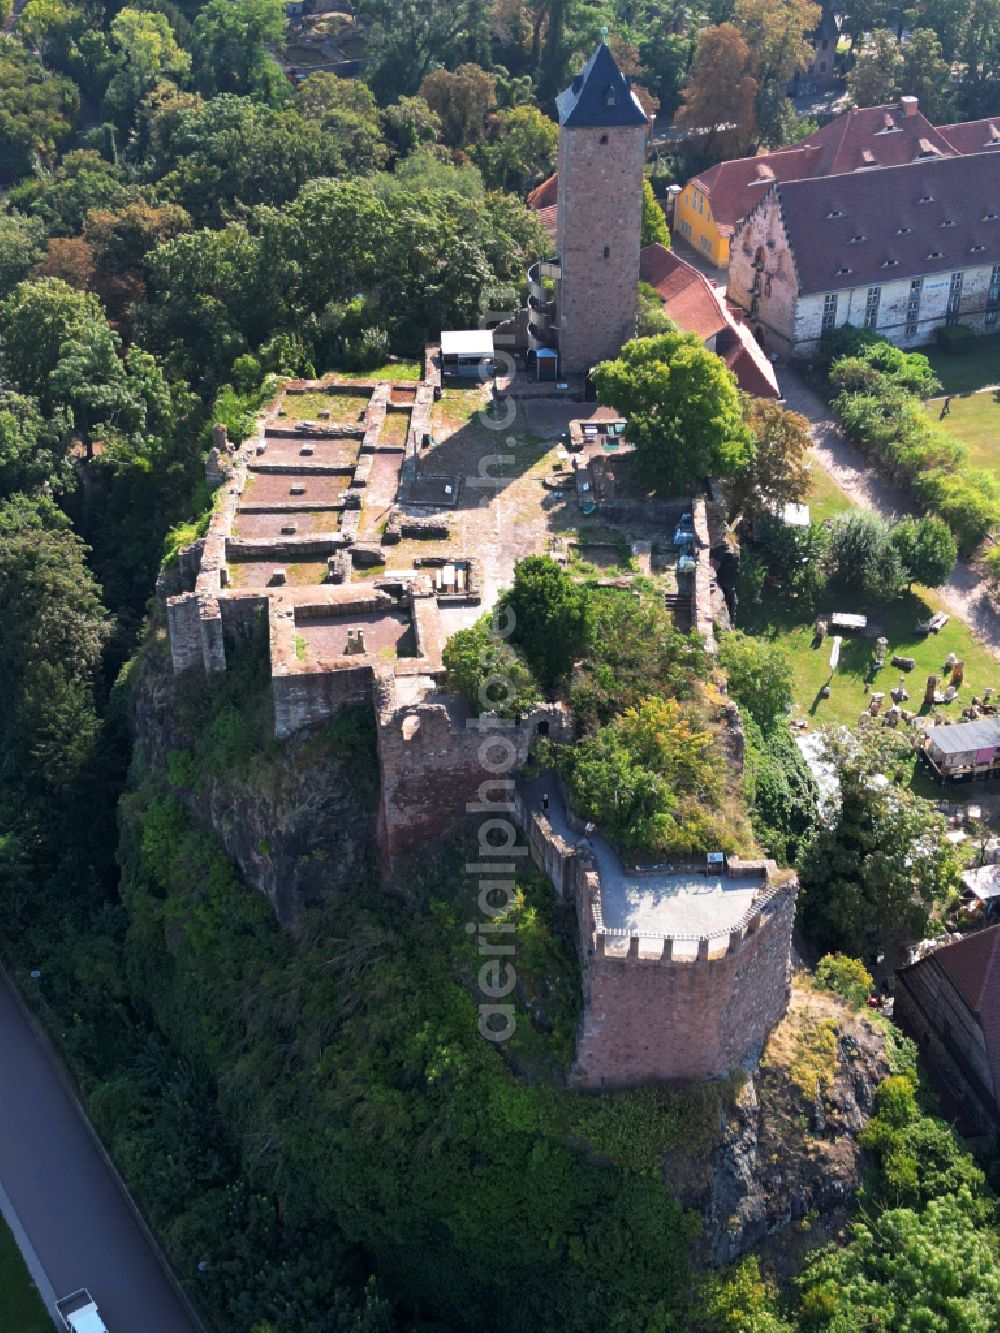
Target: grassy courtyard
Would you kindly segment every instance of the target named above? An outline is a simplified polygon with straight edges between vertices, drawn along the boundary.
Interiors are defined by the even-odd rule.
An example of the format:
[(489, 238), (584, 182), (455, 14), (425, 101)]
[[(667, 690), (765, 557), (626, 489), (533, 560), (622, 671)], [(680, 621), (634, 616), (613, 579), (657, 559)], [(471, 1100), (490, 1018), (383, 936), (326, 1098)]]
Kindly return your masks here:
[(949, 355), (936, 346), (917, 349), (926, 354), (936, 375), (942, 384), (942, 393), (947, 394), (968, 393), (980, 388), (1000, 383), (1000, 333), (975, 339), (966, 351)]
[(946, 430), (964, 442), (970, 450), (971, 461), (974, 466), (993, 469), (1000, 474), (1000, 401), (995, 393), (983, 392), (964, 397), (953, 397), (947, 416), (940, 417), (944, 399), (931, 400), (928, 404), (929, 414)]
[[(737, 626), (747, 632), (770, 640), (786, 649), (793, 667), (795, 714), (817, 725), (825, 723), (855, 724), (871, 698), (863, 689), (874, 661), (876, 638), (882, 633), (890, 640), (884, 669), (880, 671), (870, 689), (887, 692), (903, 678), (912, 697), (908, 706), (919, 712), (928, 674), (942, 674), (945, 659), (952, 652), (966, 664), (965, 682), (958, 699), (967, 703), (973, 694), (991, 685), (1000, 688), (1000, 663), (974, 638), (964, 622), (953, 617), (941, 632), (927, 636), (917, 634), (916, 625), (945, 606), (933, 591), (917, 588), (890, 603), (873, 603), (858, 595), (826, 592), (815, 610), (800, 608), (784, 594), (765, 586), (762, 602), (754, 606), (743, 601), (737, 614)], [(868, 615), (869, 625), (865, 635), (844, 636), (837, 670), (830, 669), (831, 638), (814, 647), (814, 619), (836, 611)], [(852, 501), (817, 461), (813, 461), (809, 499), (812, 521), (820, 522), (852, 507)], [(893, 654), (915, 658), (916, 667), (908, 674), (890, 666)], [(963, 703), (958, 701), (943, 710), (959, 718)], [(831, 697), (822, 699), (819, 691), (829, 682)], [(985, 395), (994, 408), (1000, 427), (1000, 407)]]
[(26, 1268), (9, 1229), (0, 1219), (0, 1328), (18, 1333), (52, 1333), (52, 1323)]

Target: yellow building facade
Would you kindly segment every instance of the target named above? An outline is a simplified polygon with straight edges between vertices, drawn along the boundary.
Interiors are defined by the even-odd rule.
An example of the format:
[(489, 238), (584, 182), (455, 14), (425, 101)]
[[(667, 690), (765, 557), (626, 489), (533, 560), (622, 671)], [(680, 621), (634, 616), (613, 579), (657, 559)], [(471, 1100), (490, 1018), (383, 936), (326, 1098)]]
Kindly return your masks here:
[(675, 207), (674, 227), (678, 234), (719, 268), (727, 268), (729, 263), (732, 228), (717, 223), (712, 212), (710, 197), (694, 179), (688, 183), (678, 198)]

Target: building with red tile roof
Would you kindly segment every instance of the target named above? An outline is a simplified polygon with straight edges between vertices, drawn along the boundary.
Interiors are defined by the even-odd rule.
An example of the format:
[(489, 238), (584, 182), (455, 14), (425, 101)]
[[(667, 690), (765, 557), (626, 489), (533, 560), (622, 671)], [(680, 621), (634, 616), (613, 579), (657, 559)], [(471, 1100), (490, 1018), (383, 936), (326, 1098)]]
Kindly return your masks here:
[(681, 331), (695, 333), (709, 349), (721, 356), (734, 374), (741, 389), (756, 397), (778, 398), (779, 390), (773, 366), (749, 329), (729, 311), (722, 294), (703, 274), (674, 252), (657, 243), (643, 249), (640, 255), (640, 281), (652, 287), (662, 299), (665, 311)]
[(677, 201), (675, 226), (679, 234), (721, 268), (729, 264), (731, 241), (736, 227), (772, 182), (810, 179), (957, 155), (966, 151), (981, 151), (957, 147), (944, 132), (935, 128), (920, 111), (916, 97), (903, 97), (898, 103), (849, 110), (791, 148), (721, 163), (690, 179)]
[(965, 1132), (994, 1133), (1000, 1126), (1000, 924), (941, 947), (896, 974), (894, 1017), (905, 1032), (917, 1042), (923, 1058), (945, 1099), (946, 1111), (958, 1116)]
[(871, 328), (899, 346), (919, 346), (929, 341), (941, 325), (961, 323), (979, 334), (997, 327), (1000, 310), (1000, 154), (985, 153), (960, 156), (936, 156), (898, 167), (772, 184), (736, 230), (727, 293), (744, 312), (763, 345), (775, 355), (812, 356), (824, 331), (846, 324)]

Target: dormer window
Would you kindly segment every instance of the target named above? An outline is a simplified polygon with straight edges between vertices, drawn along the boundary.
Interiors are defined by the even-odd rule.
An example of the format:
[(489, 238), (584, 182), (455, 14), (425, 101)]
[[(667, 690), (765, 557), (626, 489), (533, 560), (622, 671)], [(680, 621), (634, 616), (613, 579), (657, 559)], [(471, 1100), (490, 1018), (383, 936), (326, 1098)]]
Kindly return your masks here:
[(934, 202), (934, 196), (929, 194), (920, 197), (919, 202), (922, 204), (927, 203)]
[(984, 244), (974, 244), (971, 248), (971, 253), (976, 253), (981, 252), (987, 249), (987, 246)]
[(842, 266), (837, 271), (837, 276), (843, 276), (850, 275), (853, 271), (850, 267)]
[(955, 221), (951, 219), (946, 219), (941, 222), (940, 226), (944, 228), (947, 227), (952, 227), (956, 225)]
[(613, 86), (609, 85), (605, 93), (605, 104), (610, 107), (616, 105), (617, 99), (617, 93)]
[(984, 215), (982, 221), (990, 221), (997, 220), (998, 216), (997, 212), (989, 212)]
[(864, 233), (854, 234), (850, 239), (850, 243), (855, 244), (863, 242), (867, 239)]
[(844, 216), (843, 211), (835, 208), (832, 208), (826, 215), (828, 219), (838, 218)]
[(938, 251), (931, 251), (927, 256), (927, 260), (936, 260), (942, 258), (942, 252)]
[(897, 235), (911, 234), (912, 228), (908, 226), (901, 226), (897, 231)]
[(891, 268), (899, 265), (900, 261), (894, 258), (884, 260), (881, 266), (883, 268)]

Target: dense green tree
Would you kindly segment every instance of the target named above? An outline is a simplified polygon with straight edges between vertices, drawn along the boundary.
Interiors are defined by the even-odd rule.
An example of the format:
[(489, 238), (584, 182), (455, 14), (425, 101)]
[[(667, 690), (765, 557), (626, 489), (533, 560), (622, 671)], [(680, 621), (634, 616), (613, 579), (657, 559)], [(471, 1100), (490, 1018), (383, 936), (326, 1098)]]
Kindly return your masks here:
[(61, 76), (51, 76), (37, 60), (12, 38), (0, 33), (0, 86), (4, 90), (0, 105), (0, 180), (14, 181), (30, 173), (37, 158), (46, 166), (51, 165), (57, 150), (64, 144), (75, 127), (79, 111), (79, 91), (71, 81)]
[(483, 713), (494, 712), (503, 717), (510, 718), (525, 714), (543, 695), (522, 654), (499, 636), (491, 613), (487, 613), (469, 629), (459, 631), (450, 637), (443, 651), (442, 659), (447, 673), (445, 683), (446, 689), (471, 703), (476, 710)]
[(19, 208), (41, 219), (50, 235), (74, 237), (80, 233), (87, 215), (92, 209), (123, 208), (136, 194), (135, 188), (124, 183), (121, 170), (92, 149), (68, 152), (54, 171), (23, 183), (12, 192), (11, 200)]
[[(906, 8), (913, 28), (933, 31), (941, 43), (942, 55), (946, 62), (952, 62), (959, 56), (963, 41), (969, 26), (974, 0), (913, 0)], [(886, 26), (883, 22), (869, 26)], [(888, 6), (889, 0), (882, 0)]]
[(593, 376), (600, 401), (618, 410), (629, 420), (630, 438), (635, 442), (640, 465), (647, 482), (662, 494), (683, 494), (707, 476), (732, 477), (749, 459), (751, 447), (742, 419), (740, 399), (734, 378), (720, 358), (706, 349), (697, 335), (676, 333), (635, 340), (626, 344), (618, 358), (598, 365)]
[(515, 566), (513, 588), (504, 596), (504, 607), (512, 627), (510, 639), (521, 650), (539, 681), (548, 688), (567, 674), (590, 641), (591, 628), (586, 595), (549, 556), (530, 556)]
[(936, 516), (925, 516), (921, 518), (905, 518), (893, 526), (890, 536), (890, 543), (898, 554), (908, 583), (916, 582), (934, 589), (946, 582), (952, 573), (957, 557), (957, 541), (948, 526)]
[(735, 0), (733, 22), (745, 37), (754, 61), (753, 73), (758, 85), (756, 100), (756, 117), (761, 133), (768, 142), (778, 144), (783, 142), (791, 107), (787, 94), (788, 85), (796, 73), (806, 68), (814, 55), (804, 36), (818, 25), (822, 8), (811, 0)]
[(454, 67), (464, 59), (477, 59), (477, 36), (486, 22), (486, 9), (480, 0), (457, 0), (447, 7), (431, 0), (360, 0), (356, 10), (369, 28), (365, 65), (366, 78), (383, 105), (401, 96), (414, 94), (435, 65)]
[(932, 909), (949, 901), (959, 879), (954, 850), (945, 838), (945, 822), (932, 805), (893, 779), (894, 771), (912, 760), (907, 739), (880, 730), (862, 737), (827, 738), (828, 755), (836, 776), (840, 796), (800, 860), (801, 897), (800, 910), (804, 929), (819, 946), (867, 958), (882, 946), (911, 942), (926, 935)]
[(885, 27), (874, 31), (869, 42), (857, 56), (854, 64), (848, 75), (848, 89), (855, 105), (862, 107), (867, 106), (883, 105), (896, 99), (901, 83), (904, 66), (903, 54), (895, 34)]
[(496, 141), (485, 147), (479, 157), (493, 186), (522, 195), (552, 171), (558, 147), (558, 126), (533, 106), (518, 106), (512, 110), (500, 112), (496, 119)]
[(774, 1312), (777, 1296), (774, 1284), (762, 1277), (759, 1260), (756, 1255), (751, 1255), (706, 1281), (704, 1295), (704, 1333), (793, 1333), (793, 1325)]
[(660, 244), (669, 248), (670, 236), (663, 211), (653, 193), (652, 185), (648, 179), (644, 179), (643, 185), (641, 245), (645, 247), (652, 244)]
[(25, 278), (42, 257), (44, 234), (44, 227), (41, 221), (15, 212), (0, 213), (0, 299), (6, 296), (16, 284)]
[(191, 62), (189, 54), (178, 45), (165, 15), (124, 8), (113, 19), (110, 26), (114, 71), (105, 95), (104, 112), (123, 131), (127, 130), (141, 101), (165, 78), (181, 79), (189, 72)]
[(729, 508), (732, 515), (752, 516), (767, 513), (780, 513), (786, 504), (803, 502), (808, 492), (810, 481), (808, 456), (811, 442), (808, 420), (802, 415), (786, 409), (772, 400), (754, 398), (746, 403), (744, 416), (751, 437), (752, 451), (744, 467), (736, 473), (728, 490)]
[(948, 123), (955, 114), (955, 101), (950, 64), (943, 58), (941, 42), (932, 28), (915, 28), (909, 34), (902, 48), (903, 62), (899, 80), (901, 94), (917, 96), (921, 112), (934, 124)]
[(286, 22), (283, 0), (207, 0), (195, 19), (192, 37), (195, 82), (203, 94), (228, 93), (278, 98), (283, 78), (267, 54), (268, 48), (279, 46), (284, 38)]
[(418, 96), (400, 98), (385, 109), (383, 116), (385, 134), (396, 155), (404, 157), (419, 147), (437, 142), (441, 133), (441, 123), (439, 117), (433, 112), (424, 99)]
[(475, 63), (464, 63), (453, 72), (441, 68), (427, 75), (420, 84), (419, 93), (441, 122), (441, 142), (456, 151), (472, 148), (482, 142), (485, 136), (487, 120), (497, 108), (495, 78)]
[(805, 1329), (835, 1333), (867, 1327), (883, 1329), (888, 1333), (906, 1333), (918, 1329), (954, 1329), (969, 1333), (987, 1333), (1000, 1323), (1000, 1262), (995, 1235), (977, 1226), (967, 1212), (968, 1190), (931, 1201), (922, 1212), (901, 1208), (884, 1211), (875, 1223), (854, 1223), (846, 1247), (824, 1250), (808, 1262), (800, 1282)]
[(898, 595), (907, 580), (907, 574), (900, 557), (900, 550), (891, 542), (891, 526), (878, 515), (856, 508), (836, 515), (831, 524), (829, 551), (829, 565), (832, 577), (843, 588), (853, 588), (876, 600), (883, 600)]
[(748, 636), (736, 629), (723, 635), (720, 642), (719, 661), (726, 673), (730, 695), (747, 710), (765, 733), (785, 712), (792, 700), (793, 675), (791, 663), (786, 653), (778, 646), (765, 640)]
[(81, 36), (88, 23), (83, 7), (61, 0), (28, 0), (21, 11), (17, 25), (18, 33), (46, 64), (65, 69), (74, 43)]
[(296, 94), (296, 105), (306, 120), (318, 123), (325, 135), (331, 136), (340, 146), (345, 165), (352, 171), (367, 172), (385, 165), (388, 151), (383, 138), (378, 106), (370, 90), (361, 80), (340, 78), (326, 71), (318, 71), (301, 84)]
[(108, 327), (99, 302), (93, 295), (77, 291), (58, 279), (45, 279), (40, 281), (21, 283), (0, 306), (0, 364), (7, 378), (23, 393), (37, 398), (46, 413), (54, 407), (56, 400), (49, 379), (58, 364), (63, 346), (69, 340)]
[(72, 471), (68, 462), (65, 444), (66, 431), (42, 419), (34, 400), (6, 391), (0, 391), (0, 498), (6, 499), (16, 492), (31, 492), (45, 484), (58, 492), (64, 490), (72, 483)]

